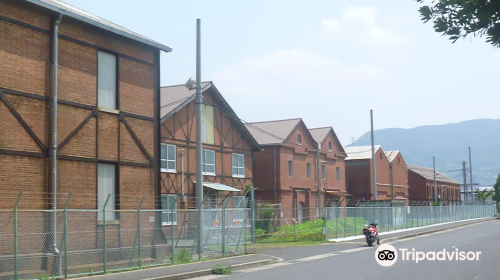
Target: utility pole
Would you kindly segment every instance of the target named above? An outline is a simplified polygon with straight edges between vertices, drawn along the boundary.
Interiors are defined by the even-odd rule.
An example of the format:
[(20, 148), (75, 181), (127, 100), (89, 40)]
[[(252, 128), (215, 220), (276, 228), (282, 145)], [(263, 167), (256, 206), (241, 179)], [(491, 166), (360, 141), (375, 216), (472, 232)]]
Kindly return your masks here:
[(371, 140), (372, 160), (372, 172), (373, 192), (373, 198), (376, 202), (377, 198), (377, 194), (376, 177), (376, 164), (375, 157), (374, 138), (373, 119), (373, 110), (370, 110), (371, 124)]
[(200, 25), (200, 19), (197, 19), (196, 49), (196, 119), (196, 206), (199, 211), (198, 222), (198, 229), (197, 233), (198, 243), (198, 253), (200, 257), (203, 252), (203, 244), (201, 244), (203, 240), (202, 228), (203, 224), (203, 220), (202, 216), (203, 210), (202, 211), (203, 191), (202, 160), (202, 140), (201, 133), (202, 103), (201, 80), (201, 58)]
[(471, 155), (471, 149), (469, 145), (469, 161), (470, 171), (469, 169), (470, 173), (470, 182), (472, 198), (472, 202), (473, 206), (475, 204), (474, 199), (474, 192), (473, 183), (472, 172)]
[(466, 163), (467, 162), (463, 161), (463, 171), (464, 193), (464, 203), (465, 205), (468, 201), (467, 184), (466, 178), (467, 176), (466, 169)]
[(436, 175), (435, 162), (435, 158), (433, 155), (433, 164), (434, 186), (433, 199), (435, 203), (437, 200), (437, 194), (436, 179)]

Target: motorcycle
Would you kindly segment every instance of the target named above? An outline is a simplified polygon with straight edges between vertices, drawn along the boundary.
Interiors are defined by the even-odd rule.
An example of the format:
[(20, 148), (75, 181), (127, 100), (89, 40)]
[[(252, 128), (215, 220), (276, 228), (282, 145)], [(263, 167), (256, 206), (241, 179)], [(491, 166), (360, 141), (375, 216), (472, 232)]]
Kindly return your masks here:
[(375, 221), (375, 223), (372, 223), (368, 225), (364, 224), (365, 228), (363, 228), (363, 233), (365, 236), (367, 244), (370, 248), (372, 246), (374, 242), (377, 242), (378, 245), (380, 245), (380, 240), (376, 226), (378, 225), (377, 222), (379, 221)]

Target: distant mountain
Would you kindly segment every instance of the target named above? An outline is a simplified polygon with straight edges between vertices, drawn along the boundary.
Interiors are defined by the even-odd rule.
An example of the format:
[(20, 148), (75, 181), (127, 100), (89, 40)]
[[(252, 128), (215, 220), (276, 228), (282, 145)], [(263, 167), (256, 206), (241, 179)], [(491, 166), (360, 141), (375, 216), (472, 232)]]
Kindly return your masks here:
[[(497, 176), (500, 172), (500, 119), (495, 120), (489, 119), (479, 119), (450, 124), (422, 126), (410, 129), (392, 128), (374, 131), (375, 144), (381, 145), (384, 151), (395, 150), (400, 150), (407, 164), (412, 164), (432, 168), (432, 156), (436, 157), (436, 169), (463, 184), (463, 178), (461, 170), (463, 161), (466, 161), (467, 171), (469, 166), (468, 146), (471, 146), (472, 158), (473, 181), (481, 186), (490, 186), (494, 184)], [(358, 146), (371, 145), (370, 131), (348, 146)], [(470, 182), (469, 174), (467, 174), (467, 182)]]

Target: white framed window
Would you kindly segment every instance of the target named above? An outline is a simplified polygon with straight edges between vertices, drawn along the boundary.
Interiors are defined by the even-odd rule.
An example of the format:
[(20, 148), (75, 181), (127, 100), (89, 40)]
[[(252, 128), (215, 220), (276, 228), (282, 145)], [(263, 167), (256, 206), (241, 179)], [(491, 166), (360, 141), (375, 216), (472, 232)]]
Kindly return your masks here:
[(341, 176), (340, 175), (340, 167), (336, 167), (337, 180), (340, 181)]
[(176, 172), (176, 147), (175, 145), (163, 144), (162, 142), (161, 147), (161, 171), (164, 172)]
[(98, 106), (106, 109), (115, 110), (117, 109), (117, 59), (116, 55), (106, 52), (98, 50), (98, 77), (97, 81), (98, 87)]
[(177, 225), (177, 195), (173, 194), (175, 195), (161, 195), (162, 213), (162, 225)]
[(293, 161), (289, 161), (288, 163), (289, 175), (291, 177), (293, 177)]
[(203, 175), (216, 175), (215, 170), (215, 152), (211, 150), (203, 150), (202, 153), (202, 171)]
[(321, 167), (322, 171), (322, 179), (326, 179), (326, 165), (322, 165)]
[[(99, 163), (98, 166), (98, 216), (98, 221), (103, 221), (103, 217), (105, 217), (107, 221), (111, 221), (116, 220), (115, 210), (116, 210), (115, 198), (116, 192), (116, 164)], [(105, 216), (103, 216), (103, 212), (102, 210), (106, 201), (108, 198), (109, 195), (109, 199), (106, 205), (105, 212)]]
[(239, 154), (233, 153), (232, 156), (232, 171), (233, 177), (237, 177), (244, 178), (245, 176), (245, 161), (244, 156), (243, 154)]
[(307, 163), (307, 178), (311, 178), (311, 163)]
[(329, 151), (332, 151), (332, 143), (330, 140), (328, 143), (328, 147)]
[(233, 222), (243, 222), (243, 221), (245, 217), (245, 197), (243, 196), (234, 196), (233, 199), (233, 209), (234, 207), (233, 216)]
[(300, 134), (298, 134), (297, 138), (297, 142), (300, 146), (302, 143), (302, 138)]

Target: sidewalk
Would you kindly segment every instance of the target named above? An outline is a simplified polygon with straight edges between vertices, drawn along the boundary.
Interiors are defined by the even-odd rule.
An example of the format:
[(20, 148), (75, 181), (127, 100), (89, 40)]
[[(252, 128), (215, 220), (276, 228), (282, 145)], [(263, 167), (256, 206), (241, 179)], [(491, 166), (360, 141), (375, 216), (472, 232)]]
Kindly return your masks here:
[[(438, 224), (425, 226), (417, 228), (412, 228), (378, 233), (381, 237), (381, 241), (387, 241), (400, 239), (412, 237), (422, 235), (454, 228), (466, 225), (473, 224), (496, 219), (495, 217), (490, 217), (488, 218), (481, 218), (473, 219), (462, 221), (442, 223)], [(344, 238), (332, 239), (328, 240), (331, 242), (341, 242), (363, 240), (365, 239), (364, 235), (360, 235), (356, 236), (352, 236)]]
[(224, 258), (215, 260), (196, 262), (186, 264), (169, 266), (164, 266), (125, 272), (114, 273), (105, 275), (101, 275), (79, 278), (76, 279), (83, 280), (137, 280), (141, 279), (156, 280), (168, 280), (185, 279), (212, 274), (212, 268), (217, 264), (221, 264), (231, 266), (234, 270), (242, 268), (248, 268), (271, 264), (274, 263), (284, 261), (279, 258), (261, 254), (249, 254), (251, 255), (246, 255)]
[[(164, 280), (185, 279), (207, 275), (211, 274), (212, 268), (217, 264), (221, 264), (231, 266), (233, 270), (261, 266), (279, 262), (288, 261), (297, 258), (301, 258), (328, 253), (334, 251), (342, 250), (359, 247), (359, 243), (364, 240), (364, 236), (358, 236), (335, 240), (339, 243), (329, 243), (321, 245), (300, 247), (293, 247), (278, 249), (262, 250), (267, 254), (253, 254), (224, 258), (215, 260), (196, 262), (179, 265), (158, 267), (139, 270), (87, 277), (77, 278), (81, 280), (138, 280), (142, 279), (153, 280)], [(450, 229), (454, 228), (489, 221), (497, 219), (495, 218), (483, 218), (458, 222), (453, 222), (414, 229), (403, 230), (381, 233), (381, 242), (412, 237)]]

